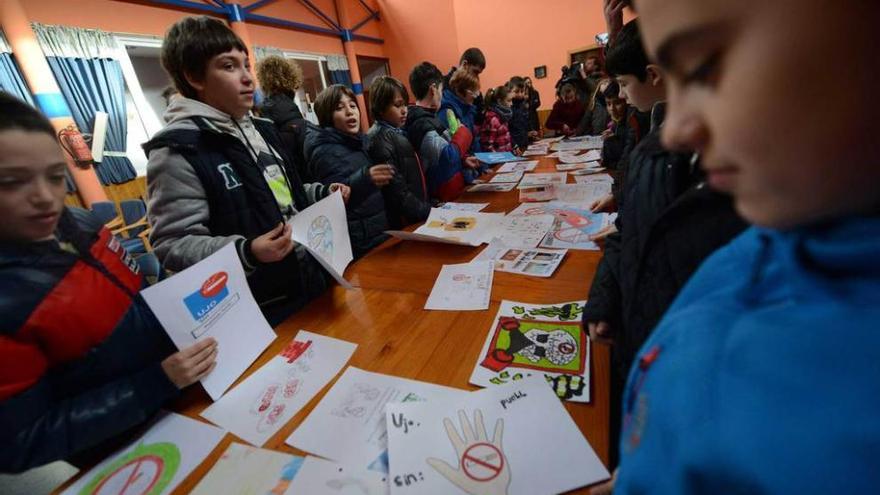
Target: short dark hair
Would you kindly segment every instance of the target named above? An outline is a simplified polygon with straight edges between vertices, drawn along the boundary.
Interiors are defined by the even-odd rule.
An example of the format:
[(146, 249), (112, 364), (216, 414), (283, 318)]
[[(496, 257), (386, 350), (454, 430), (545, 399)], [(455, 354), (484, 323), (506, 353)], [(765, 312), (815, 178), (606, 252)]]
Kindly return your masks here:
[(412, 70), (409, 76), (409, 83), (414, 95), (417, 100), (422, 100), (427, 96), (431, 86), (435, 84), (442, 84), (444, 79), (443, 75), (435, 65), (426, 61), (415, 66)]
[(617, 81), (612, 80), (605, 89), (602, 93), (606, 99), (611, 98), (617, 99), (621, 98), (620, 91), (620, 87)]
[(475, 47), (471, 47), (463, 52), (460, 58), (460, 63), (465, 62), (469, 65), (477, 66), (485, 69), (486, 65), (486, 61), (485, 57), (483, 53), (480, 49)]
[(607, 49), (605, 65), (607, 73), (612, 77), (628, 75), (632, 75), (642, 82), (647, 81), (647, 67), (650, 63), (642, 41), (640, 30), (636, 20), (632, 20), (625, 25)]
[(525, 78), (518, 76), (514, 76), (509, 80), (508, 85), (511, 90), (518, 88), (523, 88), (525, 85)]
[(177, 90), (186, 98), (197, 98), (196, 90), (187, 82), (186, 75), (198, 79), (204, 78), (208, 62), (215, 56), (236, 49), (248, 54), (248, 50), (243, 41), (224, 23), (220, 20), (204, 16), (184, 18), (172, 25), (164, 37), (161, 53), (161, 64), (172, 79)]
[(399, 93), (403, 99), (404, 103), (408, 103), (409, 97), (408, 92), (402, 82), (390, 76), (380, 76), (374, 80), (370, 87), (370, 111), (375, 119), (379, 115), (383, 113), (386, 109), (394, 103), (397, 94)]
[(325, 127), (333, 127), (333, 115), (339, 102), (340, 102), (343, 96), (347, 96), (354, 101), (355, 96), (352, 90), (347, 86), (340, 84), (335, 84), (326, 88), (317, 95), (314, 105), (314, 109), (320, 126)]
[(17, 97), (4, 91), (0, 91), (0, 131), (15, 130), (19, 130), (33, 132), (43, 132), (56, 139), (56, 133), (54, 128), (47, 118), (39, 111)]

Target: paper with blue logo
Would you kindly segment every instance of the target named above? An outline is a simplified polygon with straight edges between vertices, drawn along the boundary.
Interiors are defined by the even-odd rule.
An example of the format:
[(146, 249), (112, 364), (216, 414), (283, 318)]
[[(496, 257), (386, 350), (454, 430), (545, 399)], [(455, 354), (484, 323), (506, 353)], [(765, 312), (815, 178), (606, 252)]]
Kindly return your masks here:
[(526, 160), (524, 158), (517, 156), (510, 152), (482, 152), (478, 153), (475, 153), (475, 156), (480, 162), (491, 165), (499, 164), (507, 162), (512, 162)]
[(353, 287), (343, 276), (345, 269), (353, 259), (345, 206), (341, 193), (337, 191), (295, 215), (288, 221), (292, 228), (291, 236), (293, 241), (303, 245), (308, 252), (345, 288), (352, 289)]
[(177, 348), (182, 349), (211, 336), (219, 342), (216, 368), (200, 382), (213, 400), (219, 399), (230, 385), (242, 374), (277, 336), (265, 319), (252, 295), (234, 243), (229, 243), (215, 253), (196, 264), (142, 291), (142, 295)]

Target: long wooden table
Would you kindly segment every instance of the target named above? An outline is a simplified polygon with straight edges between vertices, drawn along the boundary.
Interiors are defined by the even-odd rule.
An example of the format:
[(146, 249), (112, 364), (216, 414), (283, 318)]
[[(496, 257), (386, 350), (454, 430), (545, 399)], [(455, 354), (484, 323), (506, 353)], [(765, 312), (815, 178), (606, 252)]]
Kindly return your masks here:
[[(599, 252), (572, 250), (551, 278), (530, 277), (501, 272), (495, 273), (490, 306), (487, 311), (426, 311), (423, 307), (442, 265), (467, 262), (483, 249), (444, 244), (396, 240), (392, 239), (349, 267), (345, 276), (357, 288), (350, 291), (336, 285), (275, 329), (278, 337), (238, 381), (244, 379), (275, 356), (302, 329), (356, 343), (358, 347), (349, 364), (366, 370), (470, 390), (475, 390), (468, 380), (500, 302), (505, 299), (531, 303), (552, 303), (585, 299), (600, 256)], [(587, 404), (564, 403), (566, 408), (601, 459), (607, 464), (609, 448), (609, 348), (600, 342), (591, 345), (590, 376), (591, 403)], [(265, 444), (265, 448), (302, 455), (306, 454), (286, 445), (284, 441), (322, 399), (332, 382)], [(200, 386), (192, 386), (170, 406), (171, 410), (202, 421), (199, 415), (212, 401)], [(515, 190), (508, 193), (465, 193), (458, 201), (490, 203), (485, 212), (508, 212), (520, 204)], [(178, 486), (174, 493), (182, 494), (191, 491), (233, 441), (247, 443), (228, 433), (211, 455)], [(556, 159), (541, 157), (536, 172), (554, 172)], [(577, 460), (572, 460), (572, 469), (577, 469)], [(571, 493), (589, 493), (586, 488)]]

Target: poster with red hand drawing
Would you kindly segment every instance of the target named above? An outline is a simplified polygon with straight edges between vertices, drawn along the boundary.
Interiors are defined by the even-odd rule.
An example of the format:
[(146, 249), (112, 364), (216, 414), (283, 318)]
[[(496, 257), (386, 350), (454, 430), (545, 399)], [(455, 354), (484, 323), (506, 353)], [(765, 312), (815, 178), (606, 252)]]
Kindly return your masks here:
[(230, 391), (222, 398), (203, 411), (201, 416), (256, 446), (261, 446), (318, 393), (343, 367), (357, 348), (355, 344), (301, 330), (284, 350)]
[(582, 313), (586, 301), (574, 301), (556, 304), (525, 304), (506, 300), (501, 302), (498, 313), (489, 331), (470, 378), (470, 383), (482, 387), (492, 387), (519, 380), (531, 376), (543, 376), (559, 398), (575, 402), (590, 402), (590, 341), (582, 323)]

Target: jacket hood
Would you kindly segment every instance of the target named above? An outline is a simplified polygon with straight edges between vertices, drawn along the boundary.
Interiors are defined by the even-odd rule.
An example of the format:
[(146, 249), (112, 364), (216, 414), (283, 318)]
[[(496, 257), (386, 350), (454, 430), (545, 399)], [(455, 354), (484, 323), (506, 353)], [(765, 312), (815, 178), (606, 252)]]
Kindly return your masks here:
[(235, 126), (233, 118), (228, 114), (200, 101), (180, 96), (173, 99), (167, 108), (163, 116), (169, 127), (175, 127), (183, 121), (187, 122), (193, 117), (202, 117), (208, 120), (222, 131), (235, 134)]
[[(831, 284), (875, 283), (880, 273), (880, 216), (852, 218), (785, 231), (757, 228), (761, 246), (753, 262), (751, 279), (745, 291), (752, 291), (777, 269), (789, 281), (792, 294), (808, 297), (816, 291), (817, 286)], [(846, 293), (854, 294), (850, 286)]]
[(432, 118), (436, 118), (437, 114), (436, 110), (431, 109), (423, 107), (416, 105), (410, 105), (408, 108), (406, 122), (405, 126), (409, 126), (413, 123), (419, 120)]
[(307, 161), (318, 148), (329, 145), (341, 145), (353, 150), (364, 150), (366, 147), (366, 136), (361, 133), (354, 135), (342, 132), (335, 128), (329, 127), (310, 127), (305, 139), (304, 152)]
[(292, 120), (304, 119), (294, 99), (287, 95), (283, 94), (274, 94), (276, 95), (267, 96), (263, 101), (260, 107), (260, 114), (264, 117), (273, 120), (277, 125), (282, 126)]

